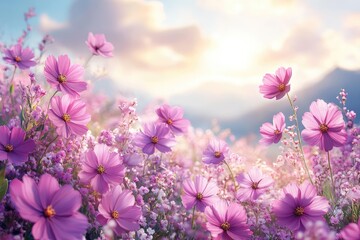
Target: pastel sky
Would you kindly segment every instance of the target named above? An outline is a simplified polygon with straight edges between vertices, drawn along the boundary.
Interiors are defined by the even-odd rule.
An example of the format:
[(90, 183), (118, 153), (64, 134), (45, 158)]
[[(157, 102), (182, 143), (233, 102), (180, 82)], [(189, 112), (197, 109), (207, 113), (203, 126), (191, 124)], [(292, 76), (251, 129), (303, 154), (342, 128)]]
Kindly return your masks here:
[[(102, 60), (96, 58), (89, 67), (104, 80), (104, 88), (114, 90), (115, 85), (118, 89), (114, 92), (137, 97), (145, 105), (152, 99), (163, 99), (171, 104), (183, 106), (186, 111), (200, 114), (204, 116), (226, 119), (234, 118), (266, 102), (257, 91), (265, 73), (274, 71), (280, 66), (293, 68), (292, 88), (294, 92), (321, 79), (324, 75), (336, 67), (356, 70), (360, 68), (360, 1), (356, 0), (221, 0), (165, 0), (161, 1), (131, 0), (63, 0), (59, 1), (41, 0), (2, 0), (0, 4), (0, 39), (7, 43), (17, 38), (24, 27), (23, 14), (31, 6), (35, 7), (38, 16), (31, 21), (34, 30), (28, 42), (33, 48), (45, 33), (51, 34), (57, 40), (47, 53), (58, 54), (68, 53), (76, 62), (83, 63), (90, 54), (84, 43), (89, 32), (105, 34), (115, 47), (115, 58)], [(114, 86), (109, 86), (109, 78), (113, 81)]]

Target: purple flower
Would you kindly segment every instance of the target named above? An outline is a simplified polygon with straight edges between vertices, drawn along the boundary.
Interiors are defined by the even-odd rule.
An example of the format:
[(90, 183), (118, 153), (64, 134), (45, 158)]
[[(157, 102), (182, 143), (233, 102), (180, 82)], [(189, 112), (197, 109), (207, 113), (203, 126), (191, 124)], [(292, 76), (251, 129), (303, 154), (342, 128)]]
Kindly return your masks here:
[(339, 147), (345, 144), (347, 136), (344, 127), (345, 125), (342, 114), (338, 107), (333, 104), (328, 104), (320, 99), (313, 102), (310, 106), (310, 112), (306, 112), (303, 116), (302, 122), (305, 128), (302, 132), (302, 136), (305, 142), (312, 146), (317, 145), (323, 150), (330, 151), (334, 147)]
[(330, 207), (327, 199), (321, 196), (317, 196), (316, 188), (307, 181), (302, 184), (298, 186), (294, 184), (290, 184), (283, 189), (284, 195), (280, 200), (275, 200), (273, 204), (273, 211), (277, 218), (278, 224), (287, 228), (294, 231), (301, 230), (299, 231), (304, 231), (306, 226), (308, 222), (324, 221), (324, 215), (326, 214)]
[(25, 131), (20, 128), (15, 127), (11, 130), (6, 126), (0, 126), (0, 160), (8, 159), (13, 165), (20, 165), (28, 160), (28, 154), (35, 149), (35, 144), (32, 139), (24, 140), (26, 135)]
[(33, 179), (25, 175), (22, 181), (15, 179), (10, 182), (10, 195), (12, 203), (13, 203), (23, 219), (27, 220), (33, 223), (32, 234), (35, 239), (81, 239), (88, 226), (88, 222), (86, 217), (78, 211), (81, 206), (82, 202), (80, 193), (74, 190), (69, 184), (61, 187), (55, 178), (48, 174), (44, 174), (40, 178), (38, 186)]
[(107, 224), (110, 220), (114, 220), (116, 223), (114, 230), (117, 235), (120, 235), (126, 232), (139, 230), (140, 226), (138, 222), (142, 214), (140, 207), (135, 205), (135, 199), (130, 190), (122, 190), (120, 186), (117, 186), (103, 196), (98, 208), (99, 212), (97, 216), (97, 221), (103, 226)]
[(88, 40), (85, 42), (92, 53), (94, 55), (100, 55), (106, 57), (112, 57), (113, 55), (112, 53), (114, 49), (113, 45), (109, 42), (107, 42), (104, 34), (95, 34), (95, 35), (91, 32), (89, 32), (88, 36)]
[(265, 175), (262, 174), (261, 170), (260, 170), (256, 168), (252, 168), (249, 172), (238, 175), (236, 179), (239, 184), (240, 189), (238, 190), (237, 194), (237, 198), (241, 201), (251, 200), (252, 201), (256, 200), (259, 196), (266, 192), (273, 183), (273, 179), (269, 176)]
[(264, 97), (270, 99), (274, 98), (275, 96), (276, 100), (278, 100), (285, 96), (290, 90), (290, 85), (288, 85), (289, 82), (292, 75), (292, 69), (290, 68), (285, 69), (284, 67), (279, 67), (281, 68), (278, 68), (275, 75), (267, 73), (264, 77), (263, 79), (263, 83), (264, 84), (259, 87), (261, 95), (262, 94), (264, 94)]
[(243, 207), (236, 203), (232, 203), (229, 205), (223, 200), (221, 200), (216, 204), (205, 208), (205, 215), (207, 220), (206, 225), (207, 230), (210, 231), (212, 237), (217, 240), (226, 239), (230, 239), (239, 240), (248, 239), (252, 234), (247, 224), (247, 216), (245, 211)]
[(266, 145), (269, 145), (273, 143), (277, 143), (281, 140), (283, 131), (284, 131), (286, 125), (285, 122), (285, 117), (283, 113), (279, 111), (279, 113), (273, 116), (273, 122), (272, 124), (268, 122), (264, 123), (260, 128), (260, 133), (262, 137), (262, 138), (259, 143), (262, 143)]
[(307, 229), (303, 231), (298, 231), (295, 235), (295, 239), (300, 240), (336, 240), (336, 232), (332, 231), (331, 232), (327, 223), (323, 221), (317, 221), (315, 222), (307, 222), (305, 228)]
[(83, 81), (84, 68), (78, 64), (70, 65), (70, 58), (66, 55), (62, 55), (58, 57), (58, 62), (54, 56), (50, 56), (46, 59), (44, 71), (45, 76), (50, 85), (58, 90), (63, 92), (72, 96), (79, 96), (79, 92), (81, 92), (87, 89), (87, 83)]
[(170, 133), (170, 129), (166, 125), (162, 123), (149, 123), (144, 125), (144, 130), (137, 134), (134, 140), (135, 145), (141, 148), (143, 152), (149, 155), (153, 154), (156, 149), (163, 153), (171, 151), (171, 147), (175, 145), (175, 140), (174, 136)]
[(175, 134), (181, 134), (186, 132), (190, 124), (188, 120), (183, 118), (183, 111), (184, 110), (179, 107), (171, 107), (168, 105), (164, 104), (156, 110), (156, 112), (159, 118), (158, 121), (167, 124), (171, 131)]
[(57, 128), (57, 133), (67, 138), (72, 134), (78, 135), (82, 135), (86, 133), (88, 129), (86, 125), (90, 120), (90, 115), (86, 112), (86, 108), (85, 103), (78, 99), (74, 99), (67, 95), (60, 96), (56, 96), (52, 99), (51, 104), (51, 108), (48, 114), (51, 121)]
[(203, 212), (206, 206), (210, 206), (218, 202), (219, 199), (217, 195), (219, 189), (215, 181), (209, 181), (205, 178), (201, 176), (196, 176), (194, 182), (190, 179), (185, 180), (183, 184), (183, 189), (184, 191), (181, 197), (184, 207), (188, 210), (196, 206), (196, 210)]
[(79, 174), (80, 181), (84, 183), (90, 183), (94, 190), (102, 194), (106, 193), (109, 189), (111, 185), (120, 184), (122, 183), (125, 173), (125, 167), (121, 164), (118, 153), (110, 152), (110, 148), (104, 144), (99, 144), (94, 147), (94, 150), (91, 150), (85, 153), (85, 159), (82, 166), (82, 169)]
[(123, 162), (126, 166), (131, 167), (140, 166), (143, 161), (143, 159), (141, 155), (136, 153), (129, 153), (123, 156)]
[(4, 60), (9, 63), (23, 70), (23, 69), (27, 69), (31, 67), (36, 65), (36, 63), (33, 59), (34, 57), (34, 53), (28, 48), (22, 49), (22, 47), (20, 44), (16, 44), (9, 49), (5, 49), (4, 51), (5, 57), (3, 57)]
[(346, 240), (360, 240), (360, 217), (357, 223), (351, 223), (349, 224), (341, 230), (340, 234), (343, 239)]
[(222, 140), (214, 139), (212, 139), (206, 148), (203, 153), (202, 160), (203, 162), (208, 164), (212, 163), (213, 164), (218, 164), (224, 160), (229, 151), (229, 148), (226, 142)]

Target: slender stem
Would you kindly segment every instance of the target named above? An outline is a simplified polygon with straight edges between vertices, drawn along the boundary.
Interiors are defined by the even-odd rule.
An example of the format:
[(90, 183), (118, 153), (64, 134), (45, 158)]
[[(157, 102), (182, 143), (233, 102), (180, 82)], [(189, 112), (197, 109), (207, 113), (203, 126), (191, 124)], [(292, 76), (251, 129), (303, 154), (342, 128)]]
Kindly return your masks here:
[(58, 134), (54, 139), (49, 142), (49, 143), (46, 147), (41, 156), (38, 160), (38, 171), (40, 168), (41, 164), (40, 164), (42, 159), (45, 155), (47, 151), (51, 144), (57, 140), (58, 136)]
[(88, 64), (94, 55), (93, 53), (85, 62), (84, 64), (84, 68), (86, 68)]
[(231, 178), (234, 184), (235, 190), (236, 192), (237, 190), (237, 186), (235, 178), (233, 172), (232, 172), (230, 167), (226, 161), (224, 159), (224, 162), (228, 169), (230, 173)]
[[(16, 64), (15, 66), (14, 64), (14, 70), (12, 76), (10, 80), (9, 89), (10, 94), (10, 98), (12, 106), (15, 106), (15, 101), (13, 93), (14, 93), (14, 86), (13, 81), (17, 68)], [(13, 108), (13, 111), (15, 111), (15, 108)]]
[(55, 91), (53, 95), (50, 97), (47, 108), (47, 114), (49, 109), (49, 108), (52, 98), (60, 91), (58, 90), (56, 91)]
[(17, 66), (14, 65), (14, 70), (12, 76), (10, 80), (10, 86), (12, 83), (15, 75), (16, 69), (17, 71)]
[(302, 145), (301, 136), (299, 128), (298, 120), (296, 111), (292, 101), (288, 93), (287, 92), (287, 97), (288, 99), (294, 114), (295, 121), (297, 133), (297, 135), (299, 143), (299, 147), (301, 152), (301, 156), (305, 170), (306, 170), (308, 177), (312, 185), (313, 184), (314, 184), (311, 177), (308, 167), (305, 160), (305, 157)]
[(328, 165), (329, 168), (331, 181), (333, 189), (334, 197), (335, 195), (335, 186), (334, 181), (333, 174), (331, 166), (330, 155), (329, 151), (327, 151)]
[(195, 229), (195, 204), (192, 211), (192, 229)]

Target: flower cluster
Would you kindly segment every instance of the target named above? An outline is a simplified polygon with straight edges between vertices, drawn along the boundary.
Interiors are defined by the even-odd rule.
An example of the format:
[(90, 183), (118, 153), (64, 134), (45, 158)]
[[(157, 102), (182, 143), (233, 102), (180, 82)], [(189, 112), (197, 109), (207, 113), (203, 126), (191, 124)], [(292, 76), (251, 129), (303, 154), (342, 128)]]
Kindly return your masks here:
[[(295, 100), (290, 95), (291, 68), (280, 68), (273, 74), (266, 74), (259, 91), (266, 98), (280, 101), (286, 96), (293, 112), (288, 121), (283, 112), (276, 113), (271, 121), (260, 126), (261, 143), (254, 147), (244, 139), (238, 139), (229, 131), (205, 131), (193, 128), (184, 115), (182, 108), (164, 103), (151, 109), (149, 113), (139, 114), (136, 110), (136, 101), (122, 96), (116, 99), (108, 99), (90, 92), (92, 81), (86, 67), (92, 57), (104, 57), (103, 61), (109, 61), (115, 48), (102, 34), (89, 33), (84, 49), (89, 48), (91, 57), (82, 64), (74, 64), (66, 54), (58, 56), (44, 56), (45, 45), (53, 41), (50, 35), (45, 36), (39, 44), (39, 56), (24, 44), (25, 35), (14, 45), (4, 47), (3, 56), (5, 66), (0, 78), (0, 239), (246, 239), (359, 239), (360, 229), (360, 129), (355, 121), (356, 113), (346, 108), (347, 94), (343, 88), (339, 97), (340, 107), (320, 99), (314, 100), (299, 122)], [(267, 147), (272, 144), (280, 144), (280, 151), (276, 158)], [(26, 21), (36, 14), (32, 9), (24, 15)], [(83, 80), (86, 72), (90, 81)], [(47, 57), (43, 64), (42, 56)]]

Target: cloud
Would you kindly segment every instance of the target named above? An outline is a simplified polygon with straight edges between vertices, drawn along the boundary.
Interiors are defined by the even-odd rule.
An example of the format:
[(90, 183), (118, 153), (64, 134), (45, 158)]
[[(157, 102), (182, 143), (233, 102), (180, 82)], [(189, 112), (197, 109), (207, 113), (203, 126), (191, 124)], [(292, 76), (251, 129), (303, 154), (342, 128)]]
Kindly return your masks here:
[[(261, 64), (280, 64), (285, 62), (292, 63), (297, 63), (303, 65), (319, 65), (323, 63), (329, 53), (329, 50), (326, 45), (326, 40), (322, 34), (320, 30), (318, 22), (313, 20), (309, 20), (298, 25), (292, 28), (281, 43), (280, 45), (273, 48), (268, 49), (260, 55), (259, 60)], [(322, 62), (318, 60), (323, 59)]]
[[(221, 0), (223, 1), (216, 0), (196, 0), (197, 4), (204, 9), (214, 11), (228, 15), (236, 15), (240, 13), (245, 13), (254, 15), (274, 15), (283, 14), (293, 9), (298, 8), (300, 4), (298, 0), (262, 0), (260, 4), (258, 1), (238, 0)], [(299, 9), (296, 10), (299, 11)]]
[(53, 28), (55, 24), (49, 18), (45, 16), (41, 18), (41, 28), (50, 32), (60, 44), (77, 53), (85, 55), (87, 52), (84, 42), (87, 38), (88, 32), (99, 33), (104, 33), (109, 41), (115, 45), (115, 54), (116, 58), (129, 67), (145, 70), (155, 71), (171, 71), (192, 68), (196, 63), (209, 43), (200, 30), (196, 25), (192, 25), (176, 27), (166, 27), (162, 24), (165, 17), (163, 6), (160, 2), (156, 1), (132, 0), (104, 0), (100, 2), (97, 0), (76, 0), (73, 4), (69, 13), (69, 19), (67, 25), (60, 28)]
[(54, 31), (63, 29), (68, 26), (64, 23), (62, 23), (55, 21), (52, 19), (46, 14), (42, 14), (40, 17), (40, 27), (41, 31), (46, 32)]
[(199, 85), (186, 92), (172, 96), (169, 100), (170, 103), (176, 105), (181, 105), (189, 114), (198, 118), (206, 119), (210, 121), (213, 118), (224, 120), (233, 119), (250, 110), (257, 106), (257, 104), (262, 97), (258, 92), (258, 85), (248, 84), (250, 85), (242, 85), (226, 82), (210, 81)]

